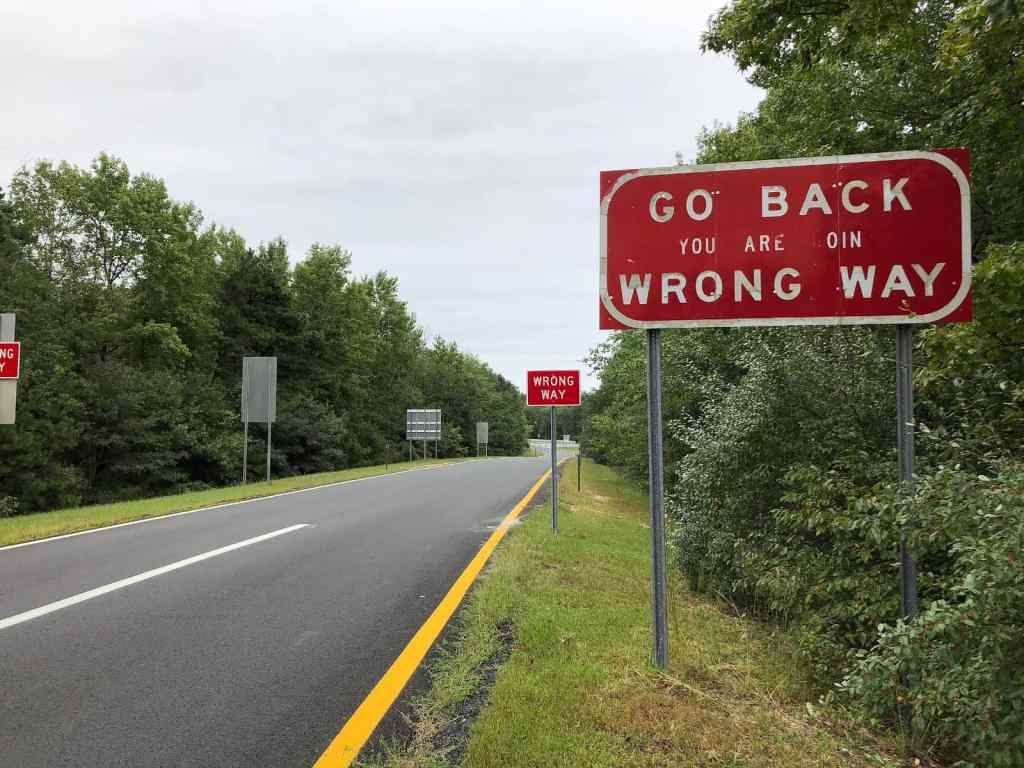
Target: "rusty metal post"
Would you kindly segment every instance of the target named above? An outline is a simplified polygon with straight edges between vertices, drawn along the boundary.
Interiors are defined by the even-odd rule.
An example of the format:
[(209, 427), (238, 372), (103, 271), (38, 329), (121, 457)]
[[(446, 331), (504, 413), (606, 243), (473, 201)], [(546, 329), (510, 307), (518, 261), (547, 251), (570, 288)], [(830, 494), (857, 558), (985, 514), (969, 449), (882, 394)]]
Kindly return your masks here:
[[(915, 458), (912, 365), (913, 325), (899, 324), (897, 328), (897, 434), (899, 453), (899, 476), (903, 493), (910, 495), (914, 494), (914, 468)], [(916, 562), (908, 546), (907, 537), (903, 535), (900, 542), (900, 565), (901, 611), (903, 618), (908, 621), (914, 619), (918, 612), (918, 594)]]
[(649, 329), (648, 334), (648, 373), (649, 471), (652, 554), (653, 664), (663, 670), (668, 665), (666, 543), (664, 512), (661, 374), (661, 348), (660, 329)]

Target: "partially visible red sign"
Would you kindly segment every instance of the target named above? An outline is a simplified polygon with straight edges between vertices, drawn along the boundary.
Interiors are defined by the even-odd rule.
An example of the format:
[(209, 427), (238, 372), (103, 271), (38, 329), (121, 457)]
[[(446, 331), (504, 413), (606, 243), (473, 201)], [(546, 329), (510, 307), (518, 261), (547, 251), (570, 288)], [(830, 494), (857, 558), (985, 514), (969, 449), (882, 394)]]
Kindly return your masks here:
[(658, 328), (718, 326), (952, 322), (970, 319), (971, 242), (970, 227), (969, 151), (955, 149), (602, 172), (601, 179), (600, 328)]
[(0, 380), (7, 379), (18, 379), (20, 371), (20, 342), (0, 342)]
[(527, 371), (527, 394), (529, 406), (577, 406), (581, 404), (580, 372), (576, 370), (546, 370), (542, 371)]

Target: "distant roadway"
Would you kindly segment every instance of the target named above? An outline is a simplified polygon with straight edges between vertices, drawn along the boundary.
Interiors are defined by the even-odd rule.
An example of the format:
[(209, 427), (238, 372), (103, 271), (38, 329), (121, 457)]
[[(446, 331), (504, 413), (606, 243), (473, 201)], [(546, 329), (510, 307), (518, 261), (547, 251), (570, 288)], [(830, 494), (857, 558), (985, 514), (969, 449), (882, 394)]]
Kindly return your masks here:
[(311, 766), (451, 586), (497, 524), (550, 465), (548, 456), (464, 462), (302, 491), (58, 539), (0, 549), (0, 765), (16, 768), (236, 766), (278, 768)]

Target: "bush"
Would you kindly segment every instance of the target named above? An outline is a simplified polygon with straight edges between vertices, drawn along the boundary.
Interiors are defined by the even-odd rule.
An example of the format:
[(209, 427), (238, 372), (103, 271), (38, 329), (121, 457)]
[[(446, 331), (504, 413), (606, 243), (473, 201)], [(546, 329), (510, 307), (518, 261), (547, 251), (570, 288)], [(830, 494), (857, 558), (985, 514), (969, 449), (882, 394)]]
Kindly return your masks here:
[(797, 464), (785, 474), (786, 488), (778, 506), (771, 510), (762, 529), (744, 533), (737, 569), (739, 583), (756, 598), (756, 607), (793, 625), (806, 658), (822, 680), (832, 680), (843, 667), (849, 648), (866, 648), (876, 640), (875, 626), (899, 614), (899, 582), (893, 566), (895, 548), (905, 522), (897, 502), (897, 485), (891, 481), (894, 469), (890, 455), (853, 452), (840, 456), (825, 470), (811, 463)]
[(942, 596), (927, 602), (915, 622), (878, 625), (878, 641), (868, 650), (858, 651), (854, 668), (840, 684), (840, 691), (879, 717), (888, 717), (904, 700), (913, 707), (915, 737), (923, 748), (960, 749), (970, 761), (961, 764), (996, 767), (1024, 765), (1024, 520), (1024, 463), (1011, 463), (994, 479), (947, 468), (922, 481), (914, 504), (918, 525), (911, 544), (931, 560), (921, 570), (931, 584), (929, 591)]
[[(886, 451), (891, 441), (892, 366), (885, 356), (893, 335), (872, 329), (820, 329), (743, 330), (719, 339), (730, 362), (712, 375), (706, 375), (699, 408), (670, 420), (668, 433), (689, 450), (673, 467), (668, 504), (677, 559), (695, 586), (730, 595), (733, 600), (787, 614), (793, 612), (765, 594), (756, 582), (766, 569), (756, 561), (767, 546), (788, 562), (783, 570), (792, 573), (792, 563), (802, 556), (808, 533), (785, 531), (776, 539), (774, 514), (792, 485), (786, 474), (793, 467), (831, 467), (842, 446), (857, 445), (869, 456)], [(791, 546), (800, 549), (787, 558), (782, 551)], [(828, 543), (810, 541), (813, 549)], [(765, 597), (774, 605), (760, 605)]]
[(16, 498), (9, 496), (0, 496), (0, 518), (11, 517), (18, 514), (18, 501)]

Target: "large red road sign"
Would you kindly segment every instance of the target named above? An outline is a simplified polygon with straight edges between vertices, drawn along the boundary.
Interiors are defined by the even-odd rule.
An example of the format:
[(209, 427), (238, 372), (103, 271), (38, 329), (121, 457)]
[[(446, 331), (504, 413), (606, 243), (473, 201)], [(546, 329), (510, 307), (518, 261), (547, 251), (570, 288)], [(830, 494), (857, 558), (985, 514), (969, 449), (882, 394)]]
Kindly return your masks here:
[(579, 406), (581, 401), (580, 374), (579, 370), (546, 370), (542, 371), (527, 371), (527, 397), (529, 406)]
[(18, 379), (20, 372), (20, 342), (0, 342), (0, 380), (9, 379)]
[(602, 172), (601, 177), (601, 328), (649, 328), (808, 324), (921, 323), (970, 319), (971, 236), (968, 150), (894, 153)]

